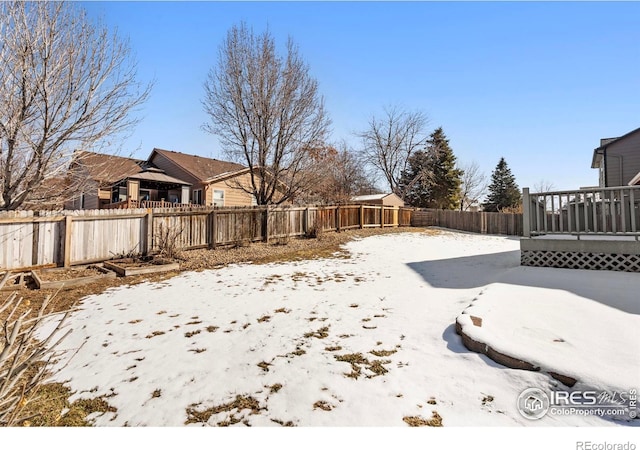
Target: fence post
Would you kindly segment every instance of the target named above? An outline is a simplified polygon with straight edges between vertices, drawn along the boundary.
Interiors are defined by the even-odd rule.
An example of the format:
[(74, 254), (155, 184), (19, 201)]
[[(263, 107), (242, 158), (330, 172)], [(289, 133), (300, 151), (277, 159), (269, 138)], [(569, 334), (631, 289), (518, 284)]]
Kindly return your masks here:
[(523, 237), (530, 238), (531, 234), (531, 228), (530, 217), (531, 211), (530, 196), (530, 192), (528, 186), (523, 189)]
[(146, 224), (146, 237), (145, 242), (146, 240), (145, 254), (151, 254), (153, 247), (153, 212), (151, 208), (147, 209)]
[(340, 207), (339, 204), (336, 208), (336, 217), (335, 221), (336, 229), (337, 232), (340, 232), (340, 224), (341, 220), (340, 215)]
[(64, 261), (63, 263), (64, 267), (70, 267), (71, 263), (71, 252), (72, 230), (72, 224), (73, 218), (70, 214), (65, 217), (65, 226), (64, 249)]
[(384, 228), (384, 205), (382, 205), (380, 206), (381, 210), (381, 221), (380, 219), (381, 224), (381, 228)]
[[(32, 223), (32, 265), (34, 266), (38, 265), (39, 245), (39, 234), (40, 223), (34, 220)], [(35, 212), (34, 217), (40, 216), (38, 212)]]
[(266, 205), (264, 211), (264, 242), (267, 243), (269, 242), (269, 207), (270, 206)]
[(216, 222), (217, 222), (216, 216), (216, 212), (215, 207), (214, 208), (209, 214), (210, 225), (210, 229), (209, 244), (210, 248), (215, 249), (217, 244), (216, 240), (217, 238)]
[(359, 210), (359, 221), (360, 229), (363, 229), (364, 227), (364, 205), (361, 204)]
[(310, 225), (309, 227), (310, 215), (309, 209), (308, 205), (305, 209), (305, 214), (304, 227), (303, 231), (305, 236), (307, 236), (309, 235)]

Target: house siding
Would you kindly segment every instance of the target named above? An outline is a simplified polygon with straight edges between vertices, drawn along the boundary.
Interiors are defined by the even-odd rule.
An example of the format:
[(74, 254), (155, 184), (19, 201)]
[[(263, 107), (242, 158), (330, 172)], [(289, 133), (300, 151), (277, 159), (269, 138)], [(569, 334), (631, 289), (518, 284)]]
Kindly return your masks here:
[(250, 175), (247, 173), (227, 180), (209, 184), (206, 191), (206, 205), (213, 205), (213, 190), (222, 190), (225, 192), (224, 197), (224, 206), (252, 206), (252, 195), (238, 187), (238, 183), (248, 188), (250, 185)]
[(606, 149), (606, 174), (607, 186), (623, 186), (628, 184), (632, 178), (640, 172), (640, 131), (610, 145)]

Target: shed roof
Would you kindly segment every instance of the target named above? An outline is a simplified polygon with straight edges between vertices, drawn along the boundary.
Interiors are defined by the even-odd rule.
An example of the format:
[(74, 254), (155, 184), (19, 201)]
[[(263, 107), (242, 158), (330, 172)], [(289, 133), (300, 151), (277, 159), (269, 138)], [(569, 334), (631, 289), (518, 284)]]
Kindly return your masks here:
[(376, 194), (366, 195), (356, 196), (352, 197), (351, 201), (367, 201), (380, 200), (390, 195), (392, 195), (392, 193), (384, 193), (382, 194)]

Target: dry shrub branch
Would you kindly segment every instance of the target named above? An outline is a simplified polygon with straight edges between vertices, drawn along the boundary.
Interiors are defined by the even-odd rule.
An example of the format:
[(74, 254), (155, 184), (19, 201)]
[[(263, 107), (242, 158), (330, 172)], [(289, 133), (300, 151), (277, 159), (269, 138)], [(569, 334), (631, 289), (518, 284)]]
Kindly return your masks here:
[[(0, 426), (9, 426), (18, 425), (31, 417), (24, 414), (25, 407), (37, 399), (37, 392), (43, 381), (46, 370), (56, 353), (55, 349), (70, 332), (70, 330), (60, 336), (62, 327), (72, 310), (66, 311), (60, 319), (51, 314), (46, 313), (47, 309), (55, 295), (46, 297), (37, 313), (29, 309), (19, 314), (24, 299), (17, 297), (17, 293), (13, 293), (0, 305), (0, 317), (7, 316), (3, 321), (0, 354)], [(38, 328), (50, 320), (54, 320), (55, 327), (41, 340), (35, 336)]]

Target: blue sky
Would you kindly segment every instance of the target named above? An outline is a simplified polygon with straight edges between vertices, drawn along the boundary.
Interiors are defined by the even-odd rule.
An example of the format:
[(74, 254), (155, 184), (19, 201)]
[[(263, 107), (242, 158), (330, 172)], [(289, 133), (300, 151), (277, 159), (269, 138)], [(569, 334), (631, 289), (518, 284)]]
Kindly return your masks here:
[(364, 130), (371, 115), (380, 114), (384, 105), (399, 105), (411, 110), (423, 110), (430, 119), (429, 130), (442, 126), (459, 161), (476, 161), (488, 176), (504, 155), (520, 187), (537, 185), (544, 179), (560, 190), (597, 185), (597, 171), (590, 168), (592, 153), (600, 138), (619, 136), (640, 126), (640, 2), (121, 2), (84, 2), (91, 17), (99, 17), (129, 39), (138, 60), (140, 81), (156, 80), (152, 95), (142, 110), (143, 120), (125, 143), (123, 151), (145, 159), (154, 147), (225, 159), (216, 137), (200, 130), (207, 117), (202, 108), (203, 83), (210, 68), (215, 65), (218, 47), (229, 28), (243, 20), (259, 33), (268, 27), (282, 50), (288, 35), (296, 42), (319, 86), (332, 120), (332, 141), (347, 140), (356, 150), (360, 144), (354, 133)]

